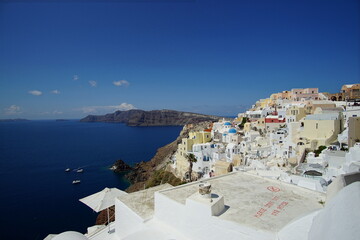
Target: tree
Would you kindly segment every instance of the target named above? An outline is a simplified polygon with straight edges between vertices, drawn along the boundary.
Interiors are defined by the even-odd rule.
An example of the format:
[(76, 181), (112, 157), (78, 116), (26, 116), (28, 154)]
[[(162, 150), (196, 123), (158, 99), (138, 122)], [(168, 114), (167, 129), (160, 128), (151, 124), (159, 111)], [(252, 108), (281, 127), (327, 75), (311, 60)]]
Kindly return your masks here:
[(317, 150), (314, 151), (316, 157), (318, 157), (321, 152), (328, 147), (321, 145), (323, 146), (319, 146)]
[(191, 153), (186, 156), (186, 157), (189, 163), (189, 179), (191, 183), (192, 180), (192, 171), (193, 163), (197, 162), (197, 160), (194, 154)]
[(244, 128), (244, 124), (248, 121), (248, 118), (244, 117), (242, 118), (242, 122), (238, 125), (240, 129), (243, 129)]

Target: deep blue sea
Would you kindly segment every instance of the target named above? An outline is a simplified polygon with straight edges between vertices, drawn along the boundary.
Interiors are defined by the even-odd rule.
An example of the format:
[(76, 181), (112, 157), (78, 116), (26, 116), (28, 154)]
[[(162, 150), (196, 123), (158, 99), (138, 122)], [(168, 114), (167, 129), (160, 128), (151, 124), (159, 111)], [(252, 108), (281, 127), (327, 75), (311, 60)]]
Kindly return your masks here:
[[(42, 239), (51, 233), (57, 234), (69, 230), (85, 233), (87, 227), (95, 224), (97, 214), (88, 207), (79, 201), (79, 199), (97, 192), (107, 187), (116, 187), (123, 190), (129, 186), (123, 174), (116, 174), (107, 168), (119, 158), (132, 165), (138, 162), (151, 160), (157, 149), (176, 139), (182, 127), (129, 127), (123, 124), (99, 123), (83, 123), (75, 120), (67, 121), (46, 121), (12, 122), (0, 122), (0, 184), (1, 188), (0, 205), (0, 230), (0, 239)], [(84, 168), (84, 173), (65, 172), (65, 168)], [(81, 183), (77, 185), (71, 184), (74, 179), (80, 179)]]

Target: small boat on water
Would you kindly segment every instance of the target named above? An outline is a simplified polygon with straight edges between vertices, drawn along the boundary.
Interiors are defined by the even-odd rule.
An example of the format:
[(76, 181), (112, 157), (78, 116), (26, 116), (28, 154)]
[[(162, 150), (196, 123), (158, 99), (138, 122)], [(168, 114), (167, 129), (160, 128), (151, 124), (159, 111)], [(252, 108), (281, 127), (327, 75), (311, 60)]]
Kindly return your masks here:
[(71, 182), (73, 183), (71, 184), (78, 184), (82, 182), (79, 180), (75, 180)]
[(65, 171), (66, 172), (70, 172), (71, 169), (70, 168), (66, 168)]
[(83, 171), (83, 169), (77, 169), (76, 172), (78, 173), (82, 173)]

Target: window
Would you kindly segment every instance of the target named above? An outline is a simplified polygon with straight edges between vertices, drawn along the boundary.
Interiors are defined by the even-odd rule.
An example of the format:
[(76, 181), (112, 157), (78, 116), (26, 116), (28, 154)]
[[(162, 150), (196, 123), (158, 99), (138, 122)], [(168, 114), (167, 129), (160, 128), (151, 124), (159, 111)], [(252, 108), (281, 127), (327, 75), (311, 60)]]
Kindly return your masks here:
[(318, 123), (316, 123), (316, 129), (318, 129)]

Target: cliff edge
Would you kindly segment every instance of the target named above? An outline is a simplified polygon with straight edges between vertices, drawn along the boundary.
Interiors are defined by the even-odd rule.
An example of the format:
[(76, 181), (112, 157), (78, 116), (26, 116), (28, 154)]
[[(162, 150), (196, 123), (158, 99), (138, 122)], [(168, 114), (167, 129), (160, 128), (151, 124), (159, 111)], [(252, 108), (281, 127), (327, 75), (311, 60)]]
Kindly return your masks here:
[(188, 137), (190, 131), (200, 131), (205, 129), (209, 127), (212, 122), (210, 121), (200, 122), (202, 123), (193, 124), (189, 124), (185, 125), (176, 140), (158, 149), (154, 157), (150, 161), (137, 163), (131, 172), (127, 173), (126, 177), (132, 184), (125, 190), (128, 192), (133, 192), (144, 189), (149, 186), (153, 176), (156, 171), (162, 170), (166, 170), (168, 162), (170, 161), (172, 156), (176, 151), (179, 143), (181, 143), (182, 139)]

